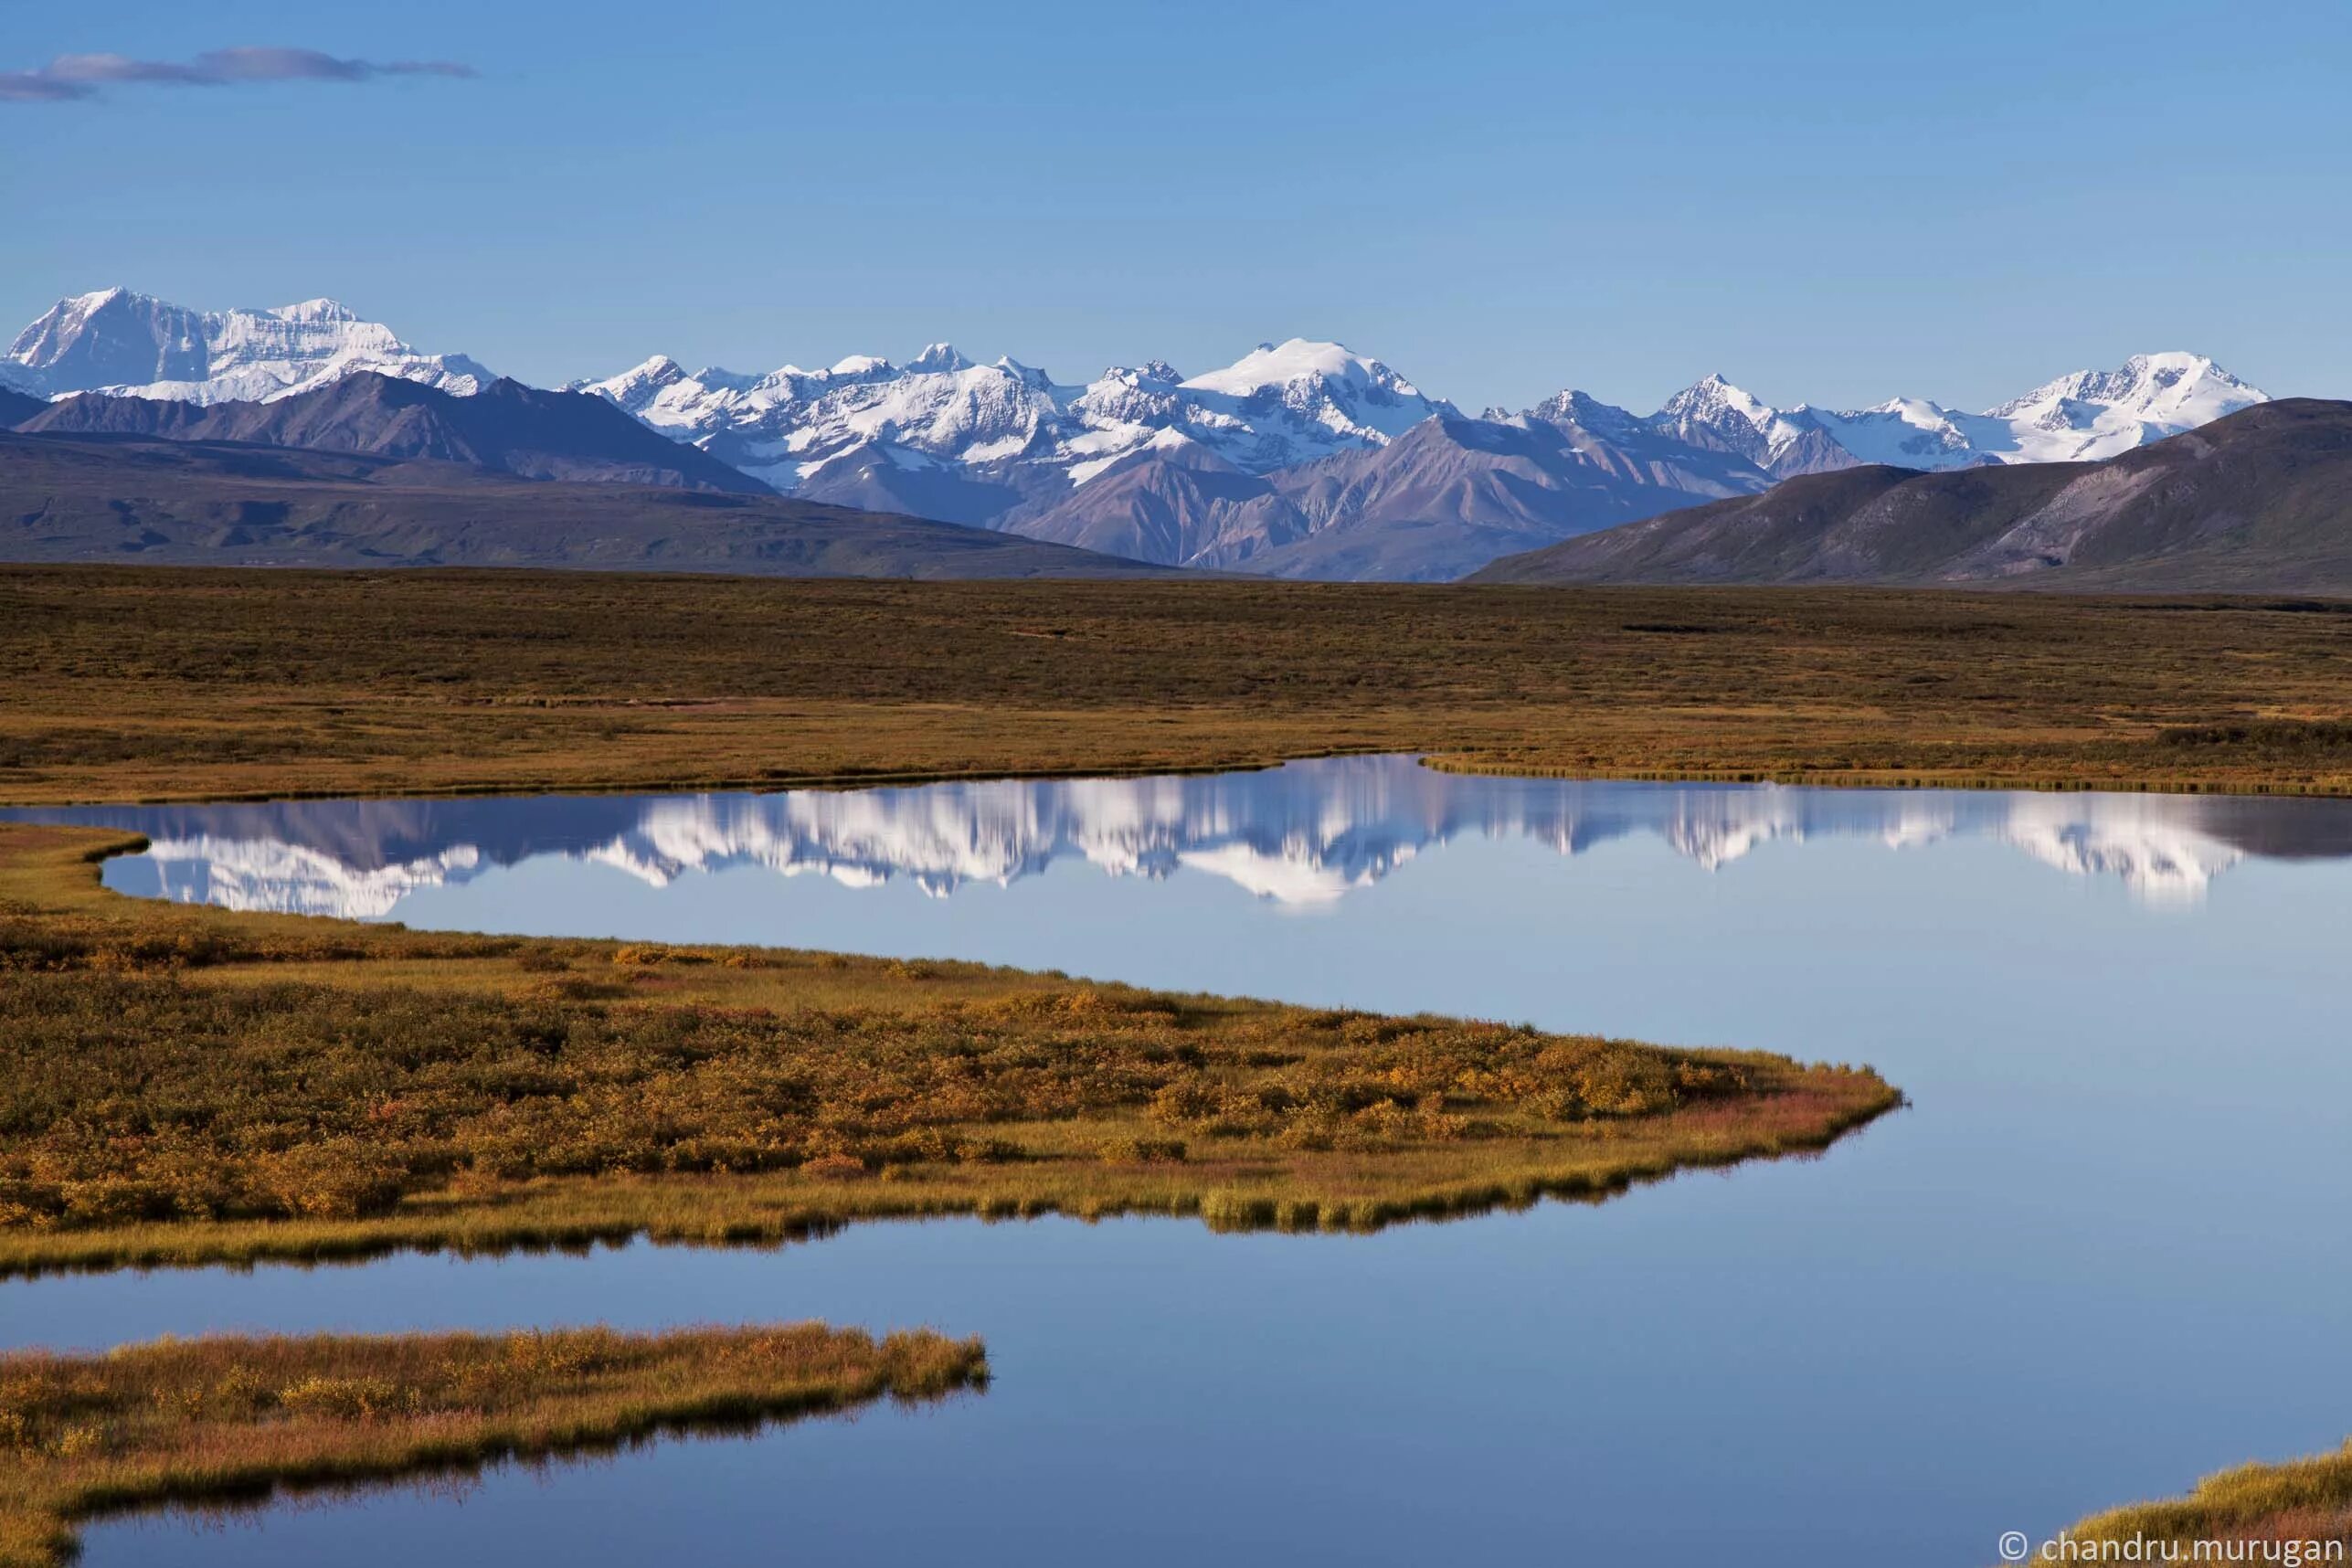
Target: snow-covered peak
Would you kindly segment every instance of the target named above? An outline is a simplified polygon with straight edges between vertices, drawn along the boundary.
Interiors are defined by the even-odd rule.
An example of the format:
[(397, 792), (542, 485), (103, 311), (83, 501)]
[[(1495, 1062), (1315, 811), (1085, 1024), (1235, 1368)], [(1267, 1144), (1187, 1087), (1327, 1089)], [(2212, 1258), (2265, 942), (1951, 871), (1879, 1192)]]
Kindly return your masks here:
[(200, 313), (120, 287), (63, 299), (17, 335), (4, 361), (10, 382), (49, 397), (90, 391), (207, 403), (228, 400), (273, 400), (364, 370), (420, 381), (461, 395), (479, 391), (494, 377), (480, 365), (461, 355), (428, 355), (410, 347), (383, 324), (367, 322), (336, 301), (321, 298), (269, 309)]
[(1735, 419), (1759, 433), (1768, 428), (1778, 411), (1717, 373), (1711, 373), (1668, 399), (1656, 417), (1661, 420), (1690, 421), (1712, 425), (1727, 419)]
[(940, 342), (928, 344), (906, 367), (908, 374), (951, 373), (971, 368), (973, 363), (958, 351), (950, 343)]
[(48, 395), (201, 374), (206, 357), (205, 323), (195, 313), (118, 286), (61, 300), (16, 335), (5, 357)]
[(687, 379), (685, 369), (667, 355), (656, 354), (626, 372), (599, 380), (581, 380), (567, 384), (565, 390), (597, 394), (634, 411), (641, 402), (647, 402), (662, 389)]
[(1232, 366), (1180, 382), (1173, 390), (1186, 408), (1186, 423), (1199, 428), (1199, 439), (1244, 469), (1259, 471), (1348, 449), (1382, 446), (1429, 417), (1458, 414), (1450, 403), (1429, 397), (1391, 367), (1335, 343), (1295, 338), (1279, 344), (1263, 344)]
[(1186, 389), (1245, 397), (1266, 389), (1286, 388), (1307, 381), (1354, 387), (1375, 388), (1401, 398), (1422, 399), (1419, 390), (1379, 361), (1357, 355), (1338, 343), (1294, 338), (1278, 344), (1264, 343), (1232, 366), (1180, 383)]
[(874, 377), (891, 373), (895, 368), (887, 358), (863, 355), (853, 355), (843, 357), (829, 367), (825, 374), (835, 378), (853, 378)]
[(2134, 355), (2114, 371), (2080, 371), (2054, 379), (2019, 397), (1985, 410), (1987, 417), (2007, 418), (2061, 400), (2092, 402), (2145, 410), (2202, 415), (2208, 419), (2267, 398), (2268, 395), (2219, 366), (2209, 356), (2183, 351)]
[(1607, 404), (1581, 390), (1571, 388), (1553, 395), (1528, 411), (1528, 417), (1557, 424), (1573, 425), (1604, 438), (1623, 439), (1640, 432), (1644, 422), (1625, 408)]
[(1670, 397), (1648, 422), (1653, 430), (1701, 448), (1732, 453), (1767, 469), (1816, 427), (1803, 413), (1784, 413), (1714, 372)]
[[(1042, 391), (1053, 391), (1054, 386), (1050, 375), (1043, 368), (1023, 364), (1009, 355), (1001, 355), (987, 368), (1012, 377), (1025, 386)], [(962, 368), (971, 368), (968, 361)]]

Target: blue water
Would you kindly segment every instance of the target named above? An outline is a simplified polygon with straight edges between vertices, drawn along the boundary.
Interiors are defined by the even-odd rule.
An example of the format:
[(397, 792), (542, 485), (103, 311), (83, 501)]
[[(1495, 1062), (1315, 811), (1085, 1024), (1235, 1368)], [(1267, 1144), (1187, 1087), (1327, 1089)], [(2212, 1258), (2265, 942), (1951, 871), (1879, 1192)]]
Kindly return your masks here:
[(1357, 759), (1213, 779), (948, 786), (850, 794), (121, 809), (78, 813), (150, 832), (154, 851), (108, 869), (123, 890), (461, 928), (766, 942), (1001, 961), (1160, 984), (1388, 1009), (1431, 1009), (1878, 1065), (1914, 1103), (1817, 1159), (1682, 1178), (1617, 1200), (1353, 1236), (1213, 1235), (1189, 1222), (880, 1224), (774, 1252), (648, 1248), (469, 1263), (414, 1255), (348, 1268), (75, 1277), (0, 1285), (5, 1342), (101, 1345), (171, 1330), (821, 1319), (984, 1334), (998, 1378), (984, 1395), (578, 1463), (196, 1525), (175, 1515), (93, 1528), (90, 1563), (1984, 1563), (2005, 1529), (2046, 1534), (2091, 1509), (2177, 1489), (2222, 1464), (2333, 1448), (2352, 1428), (2347, 1051), (2346, 916), (2352, 912), (2352, 804), (2180, 798), (1867, 792), (1450, 779), (1395, 759)]

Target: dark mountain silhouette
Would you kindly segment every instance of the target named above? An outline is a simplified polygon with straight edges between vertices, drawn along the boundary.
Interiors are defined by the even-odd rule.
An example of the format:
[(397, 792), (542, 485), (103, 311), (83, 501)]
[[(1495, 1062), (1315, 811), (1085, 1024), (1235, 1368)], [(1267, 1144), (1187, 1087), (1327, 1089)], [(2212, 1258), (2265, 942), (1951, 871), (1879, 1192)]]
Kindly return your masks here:
[(2090, 590), (2352, 593), (2352, 402), (2290, 398), (2259, 405), (2103, 462), (1988, 466), (1931, 473), (1876, 466), (1790, 478), (1767, 493), (1673, 512), (1496, 561), (1467, 579), (1484, 583), (1843, 583), (1996, 585)]
[(310, 391), (266, 402), (187, 403), (87, 392), (46, 405), (11, 423), (26, 432), (130, 435), (185, 441), (227, 441), (471, 464), (524, 478), (669, 486), (747, 494), (771, 494), (767, 486), (702, 451), (653, 432), (602, 398), (584, 394), (542, 390), (501, 378), (472, 396), (456, 396), (425, 385), (371, 372), (354, 372)]

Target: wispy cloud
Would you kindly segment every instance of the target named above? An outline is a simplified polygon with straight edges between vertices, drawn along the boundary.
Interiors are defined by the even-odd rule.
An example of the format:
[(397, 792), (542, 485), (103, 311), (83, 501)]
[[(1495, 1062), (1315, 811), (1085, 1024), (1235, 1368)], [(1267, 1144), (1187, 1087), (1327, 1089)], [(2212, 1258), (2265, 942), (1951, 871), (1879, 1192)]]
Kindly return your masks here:
[(188, 61), (147, 61), (116, 54), (61, 55), (36, 70), (0, 73), (0, 101), (58, 101), (91, 98), (106, 87), (121, 84), (212, 87), (288, 80), (356, 82), (393, 76), (474, 77), (474, 69), (458, 62), (436, 60), (376, 61), (341, 58), (311, 49), (272, 47), (243, 47), (207, 51)]

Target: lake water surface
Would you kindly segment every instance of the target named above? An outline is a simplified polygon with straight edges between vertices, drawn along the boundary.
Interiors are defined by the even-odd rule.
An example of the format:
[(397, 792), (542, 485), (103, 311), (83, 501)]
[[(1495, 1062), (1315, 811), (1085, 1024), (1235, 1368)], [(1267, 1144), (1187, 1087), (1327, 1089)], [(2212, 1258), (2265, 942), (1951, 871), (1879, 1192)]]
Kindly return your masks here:
[(105, 873), (124, 892), (463, 929), (777, 944), (997, 961), (1151, 984), (1390, 1010), (1427, 1009), (1877, 1065), (1914, 1103), (1815, 1159), (1687, 1177), (1613, 1201), (1351, 1236), (1215, 1235), (1187, 1221), (890, 1224), (768, 1253), (644, 1247), (476, 1263), (411, 1255), (353, 1267), (114, 1275), (0, 1284), (0, 1340), (91, 1347), (169, 1331), (819, 1318), (984, 1334), (998, 1380), (982, 1396), (486, 1478), (196, 1525), (183, 1518), (112, 1522), (89, 1531), (90, 1563), (1313, 1563), (1976, 1564), (2009, 1528), (2046, 1534), (2091, 1509), (2177, 1489), (2222, 1464), (2333, 1448), (2352, 1428), (2348, 995), (2352, 803), (2180, 797), (1881, 792), (1453, 778), (1384, 758), (1207, 778), (957, 785), (849, 793), (304, 803), (16, 813), (132, 826), (155, 842)]

